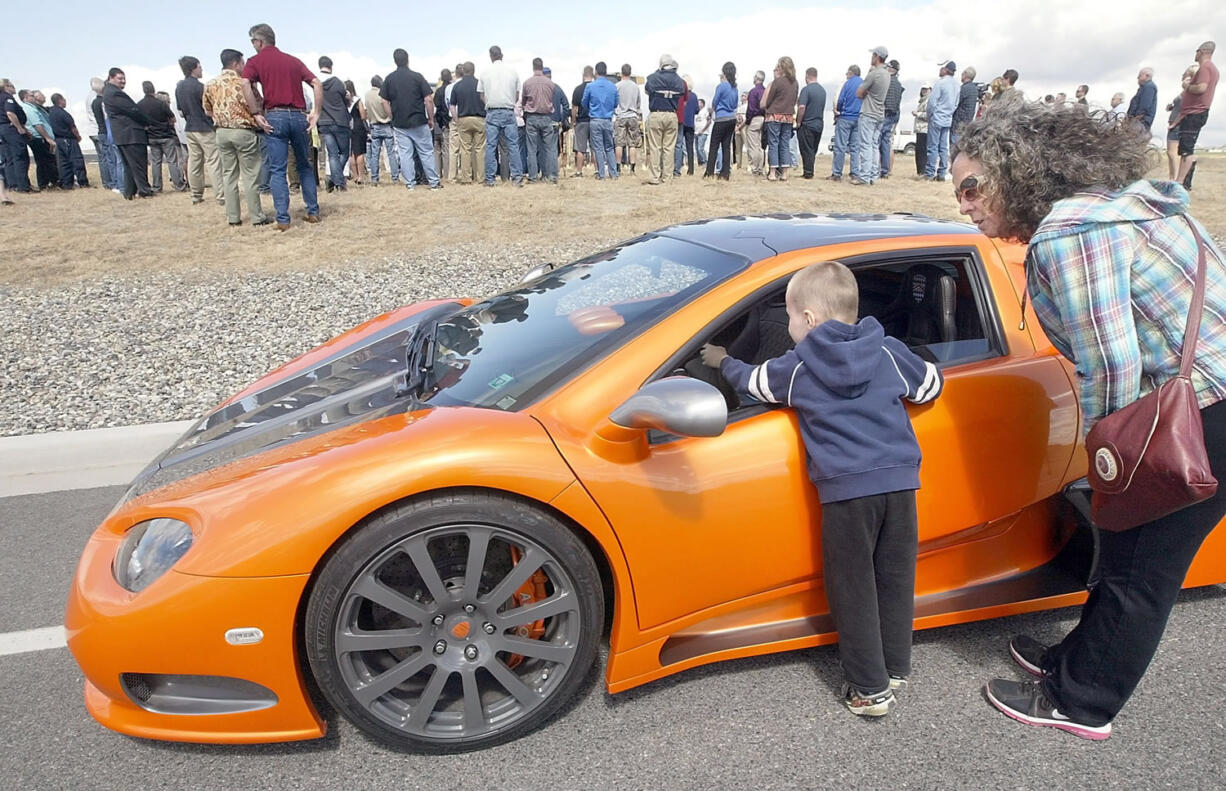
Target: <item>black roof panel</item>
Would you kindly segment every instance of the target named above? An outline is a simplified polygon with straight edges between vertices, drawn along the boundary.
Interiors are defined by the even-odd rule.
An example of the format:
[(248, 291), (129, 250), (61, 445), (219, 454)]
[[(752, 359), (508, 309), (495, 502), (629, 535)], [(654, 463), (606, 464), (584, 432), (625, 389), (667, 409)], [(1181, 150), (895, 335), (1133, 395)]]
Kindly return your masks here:
[(667, 227), (656, 232), (660, 235), (700, 244), (741, 255), (755, 262), (780, 254), (806, 248), (883, 238), (947, 234), (978, 235), (979, 231), (972, 225), (911, 214), (798, 213), (724, 217), (696, 221)]

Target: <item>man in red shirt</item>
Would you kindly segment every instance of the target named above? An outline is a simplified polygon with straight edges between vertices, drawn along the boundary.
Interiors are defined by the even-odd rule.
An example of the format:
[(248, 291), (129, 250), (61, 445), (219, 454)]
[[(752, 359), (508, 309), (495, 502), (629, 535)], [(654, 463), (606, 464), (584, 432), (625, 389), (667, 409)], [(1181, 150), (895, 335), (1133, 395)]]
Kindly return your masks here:
[(1172, 130), (1178, 128), (1179, 134), (1178, 152), (1181, 158), (1178, 178), (1186, 188), (1191, 189), (1191, 174), (1196, 162), (1194, 150), (1200, 132), (1207, 121), (1208, 113), (1219, 77), (1218, 70), (1212, 61), (1216, 43), (1212, 41), (1206, 41), (1196, 50), (1195, 59), (1199, 67), (1195, 76), (1181, 95), (1180, 117), (1169, 125)]
[[(242, 72), (243, 94), (257, 124), (267, 133), (267, 155), (269, 170), (269, 185), (273, 196), (278, 230), (285, 231), (290, 227), (289, 204), (289, 189), (286, 177), (289, 147), (293, 146), (301, 187), (301, 193), (307, 210), (306, 221), (311, 224), (320, 221), (315, 173), (310, 164), (310, 130), (315, 126), (323, 99), (321, 82), (300, 60), (279, 50), (275, 45), (275, 33), (268, 24), (257, 24), (250, 29), (251, 42), (257, 54), (248, 60)], [(308, 114), (302, 84), (309, 84), (313, 89), (314, 103)], [(263, 99), (255, 93), (254, 83), (260, 84)]]

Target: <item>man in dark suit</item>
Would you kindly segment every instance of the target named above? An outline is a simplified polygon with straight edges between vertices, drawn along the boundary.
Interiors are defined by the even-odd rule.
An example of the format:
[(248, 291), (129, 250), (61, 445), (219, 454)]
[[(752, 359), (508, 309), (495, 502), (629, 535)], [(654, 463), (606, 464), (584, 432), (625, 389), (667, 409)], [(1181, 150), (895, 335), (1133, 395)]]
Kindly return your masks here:
[(142, 197), (150, 197), (154, 194), (149, 184), (147, 171), (148, 159), (148, 139), (146, 127), (151, 121), (124, 91), (126, 77), (123, 71), (117, 68), (111, 68), (108, 73), (108, 80), (103, 92), (104, 107), (110, 120), (112, 136), (125, 166), (124, 175), (123, 196), (130, 201), (137, 193)]

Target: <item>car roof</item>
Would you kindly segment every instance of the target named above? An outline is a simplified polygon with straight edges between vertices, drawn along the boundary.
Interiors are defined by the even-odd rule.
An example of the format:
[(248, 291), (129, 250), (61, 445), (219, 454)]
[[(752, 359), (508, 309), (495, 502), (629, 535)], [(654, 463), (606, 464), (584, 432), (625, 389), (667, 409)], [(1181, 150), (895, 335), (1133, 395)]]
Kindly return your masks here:
[(886, 238), (951, 234), (976, 236), (980, 233), (973, 225), (908, 213), (880, 214), (831, 213), (825, 214), (807, 213), (781, 214), (733, 216), (695, 221), (662, 228), (654, 234), (703, 245), (743, 256), (754, 262), (792, 251), (835, 244)]

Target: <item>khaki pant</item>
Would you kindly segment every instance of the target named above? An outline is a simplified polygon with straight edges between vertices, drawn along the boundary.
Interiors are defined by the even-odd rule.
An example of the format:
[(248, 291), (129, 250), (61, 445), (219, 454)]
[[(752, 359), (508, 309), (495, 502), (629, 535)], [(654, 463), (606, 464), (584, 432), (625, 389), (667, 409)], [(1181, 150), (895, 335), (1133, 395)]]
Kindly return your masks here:
[(647, 165), (651, 181), (666, 182), (672, 179), (674, 151), (676, 143), (678, 126), (676, 113), (671, 111), (654, 111), (649, 114), (647, 125)]
[(450, 153), (450, 169), (446, 176), (450, 181), (454, 182), (458, 180), (460, 169), (461, 150), (459, 129), (457, 124), (454, 120), (450, 128), (449, 140), (448, 142)]
[(224, 179), (216, 146), (216, 132), (187, 132), (188, 180), (193, 198), (202, 200), (205, 183), (205, 167), (207, 166), (216, 199), (219, 204), (224, 201), (223, 192)]
[(224, 180), (223, 192), (228, 221), (233, 225), (241, 221), (239, 197), (239, 176), (241, 171), (242, 189), (247, 200), (249, 220), (255, 222), (264, 220), (266, 216), (263, 211), (258, 190), (258, 183), (261, 160), (258, 134), (254, 130), (218, 128), (216, 132), (216, 145)]
[(745, 131), (748, 165), (752, 174), (759, 175), (763, 174), (764, 152), (761, 142), (762, 130), (764, 123), (764, 116), (757, 116), (748, 123)]
[(484, 161), (486, 141), (485, 119), (479, 116), (468, 116), (457, 119), (459, 148), (457, 180), (462, 184), (476, 183), (484, 180)]
[(434, 150), (435, 170), (441, 183), (447, 179), (452, 167), (451, 160), (450, 133), (450, 126), (442, 127), (436, 123), (432, 130), (432, 141)]

